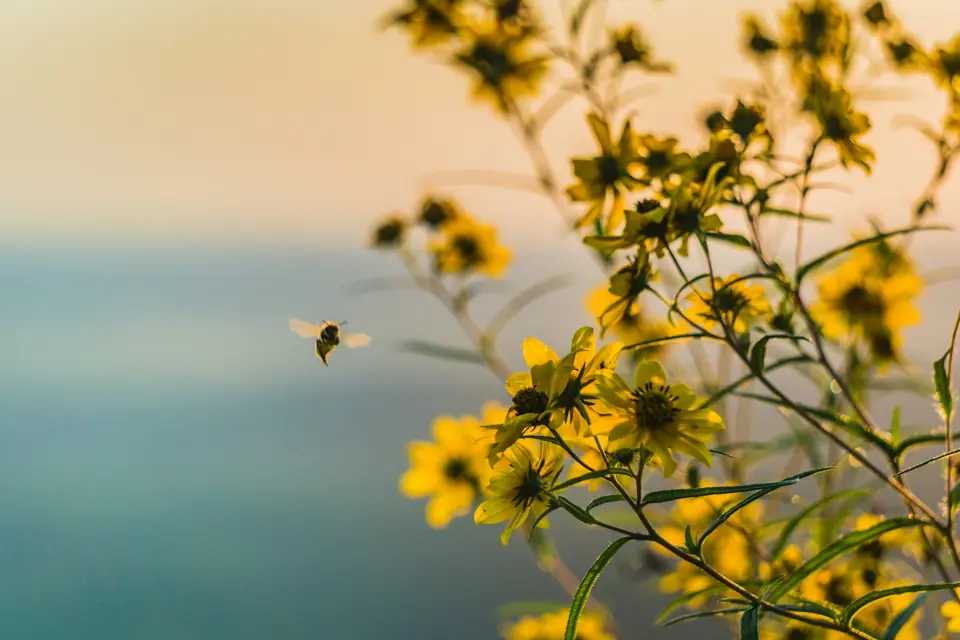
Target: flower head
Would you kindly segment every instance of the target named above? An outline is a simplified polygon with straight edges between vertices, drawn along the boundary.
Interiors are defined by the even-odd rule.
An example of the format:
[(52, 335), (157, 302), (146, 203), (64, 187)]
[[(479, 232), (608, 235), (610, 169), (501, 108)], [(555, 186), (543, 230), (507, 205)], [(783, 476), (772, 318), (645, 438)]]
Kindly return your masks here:
[(772, 310), (770, 303), (766, 299), (764, 289), (759, 285), (751, 285), (735, 273), (725, 279), (715, 276), (712, 288), (705, 291), (693, 291), (686, 298), (692, 303), (686, 313), (708, 331), (721, 321), (738, 333), (744, 333), (749, 326), (770, 314)]
[(804, 102), (804, 109), (814, 114), (820, 125), (822, 138), (833, 143), (836, 147), (841, 164), (846, 168), (852, 164), (860, 167), (869, 174), (875, 158), (875, 152), (858, 139), (872, 128), (868, 115), (854, 109), (851, 94), (841, 87), (835, 87), (818, 79), (811, 79)]
[(388, 17), (387, 24), (406, 30), (412, 38), (415, 48), (433, 48), (444, 44), (455, 37), (458, 31), (461, 20), (462, 0), (410, 0), (407, 7), (396, 12)]
[(600, 155), (590, 158), (573, 158), (573, 170), (578, 182), (567, 189), (567, 194), (571, 201), (589, 203), (589, 208), (577, 223), (577, 227), (582, 227), (602, 218), (608, 201), (612, 203), (605, 226), (609, 232), (623, 221), (624, 195), (642, 183), (630, 173), (639, 160), (636, 136), (633, 132), (629, 122), (625, 123), (618, 141), (614, 144), (608, 122), (592, 112), (588, 117), (588, 122), (600, 148)]
[[(511, 447), (498, 465), (488, 487), (490, 498), (478, 506), (474, 516), (475, 524), (492, 524), (509, 521), (501, 536), (501, 543), (507, 545), (512, 532), (531, 518), (535, 521), (548, 509), (551, 501), (551, 491), (561, 471), (564, 453), (560, 447), (551, 443), (539, 441), (532, 446), (523, 441)], [(545, 518), (537, 526), (548, 526)]]
[(717, 432), (725, 428), (722, 418), (714, 411), (707, 409), (693, 409), (697, 396), (684, 384), (668, 384), (663, 367), (656, 361), (646, 360), (638, 363), (632, 388), (617, 373), (609, 372), (598, 376), (599, 402), (610, 416), (608, 438), (622, 446), (633, 448), (643, 447), (656, 455), (662, 463), (665, 477), (672, 475), (677, 465), (672, 452), (684, 453), (707, 465), (711, 464), (711, 455), (705, 443)]
[(432, 230), (440, 230), (446, 225), (456, 220), (467, 217), (455, 200), (429, 196), (424, 199), (421, 205), (417, 221)]
[[(586, 306), (601, 328), (601, 337), (609, 330), (617, 339), (628, 345), (667, 337), (675, 333), (674, 328), (666, 322), (652, 319), (640, 306), (638, 297), (624, 299), (612, 293), (606, 285), (600, 285), (587, 297)], [(655, 357), (666, 349), (666, 345), (662, 344), (630, 351), (632, 355), (647, 358)]]
[(648, 72), (667, 72), (671, 70), (671, 66), (665, 63), (654, 60), (648, 39), (635, 25), (628, 25), (613, 31), (610, 35), (610, 40), (622, 66), (635, 65)]
[(390, 217), (382, 222), (374, 229), (372, 237), (372, 243), (375, 248), (383, 248), (392, 249), (402, 244), (408, 225), (401, 217)]
[(441, 236), (432, 242), (430, 248), (435, 260), (435, 267), (438, 272), (460, 275), (468, 275), (475, 272), (493, 277), (499, 277), (507, 267), (511, 256), (510, 251), (498, 243), (496, 228), (490, 225), (481, 224), (465, 216), (461, 215), (443, 226)]
[[(502, 636), (505, 640), (564, 640), (569, 613), (569, 609), (564, 609), (538, 616), (527, 616), (522, 618), (515, 623), (505, 626)], [(615, 638), (604, 630), (604, 622), (603, 618), (594, 613), (586, 612), (581, 615), (578, 622), (577, 635), (578, 640), (615, 640)]]
[[(459, 420), (448, 416), (440, 416), (433, 423), (434, 442), (414, 441), (409, 446), (409, 455), (411, 467), (400, 479), (400, 491), (409, 498), (430, 497), (426, 510), (427, 523), (434, 528), (445, 528), (454, 517), (467, 514), (474, 502), (485, 490), (492, 473), (486, 457), (486, 448), (477, 441), (481, 433), (479, 420), (472, 416), (462, 416)], [(502, 414), (504, 409), (492, 402), (484, 407), (484, 419), (495, 419), (498, 412)]]

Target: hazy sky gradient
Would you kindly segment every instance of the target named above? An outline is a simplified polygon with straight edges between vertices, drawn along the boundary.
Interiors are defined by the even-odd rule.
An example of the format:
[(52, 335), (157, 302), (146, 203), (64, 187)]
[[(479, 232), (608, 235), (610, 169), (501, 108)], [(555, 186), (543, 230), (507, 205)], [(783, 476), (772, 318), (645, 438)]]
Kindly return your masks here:
[[(402, 33), (377, 33), (376, 20), (397, 3), (392, 0), (86, 0), (5, 0), (0, 7), (0, 235), (9, 244), (187, 243), (192, 244), (322, 244), (359, 241), (376, 216), (414, 204), (431, 171), (486, 168), (530, 172), (526, 157), (507, 128), (484, 107), (469, 103), (464, 78), (410, 51)], [(648, 83), (658, 94), (639, 104), (638, 129), (677, 133), (693, 145), (704, 96), (714, 102), (731, 94), (723, 78), (750, 77), (751, 69), (740, 60), (735, 32), (739, 10), (753, 10), (772, 17), (786, 3), (767, 0), (709, 2), (705, 0), (608, 0), (610, 22), (640, 21), (661, 57), (675, 62), (680, 74), (672, 78), (626, 81), (627, 87)], [(916, 133), (889, 126), (895, 114), (912, 110), (932, 120), (939, 114), (941, 99), (919, 80), (908, 100), (871, 105), (877, 128), (873, 141), (883, 159), (871, 181), (854, 179), (857, 196), (830, 195), (812, 203), (902, 220), (934, 167), (931, 149)], [(557, 217), (539, 196), (471, 186), (456, 190), (477, 215), (505, 224), (507, 240), (520, 244), (545, 224), (557, 232)], [(945, 40), (960, 28), (960, 4), (952, 0), (901, 0), (889, 4), (925, 42)], [(551, 156), (558, 159), (593, 150), (579, 106), (570, 106), (548, 130)], [(941, 200), (948, 218), (960, 219), (950, 208), (960, 203), (960, 188), (948, 187)], [(544, 1), (557, 18), (564, 4)]]

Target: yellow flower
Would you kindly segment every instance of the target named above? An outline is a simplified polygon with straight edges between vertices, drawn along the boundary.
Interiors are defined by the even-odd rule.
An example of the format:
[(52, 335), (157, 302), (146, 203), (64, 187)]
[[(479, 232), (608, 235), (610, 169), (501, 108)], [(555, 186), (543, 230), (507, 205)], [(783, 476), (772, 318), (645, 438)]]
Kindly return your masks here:
[(619, 58), (620, 64), (625, 67), (634, 64), (646, 71), (654, 73), (659, 72), (669, 72), (672, 67), (668, 64), (653, 60), (650, 45), (645, 35), (635, 25), (628, 25), (611, 32), (610, 37), (612, 47)]
[[(941, 606), (941, 613), (947, 620), (947, 631), (951, 633), (960, 633), (960, 604), (956, 600), (951, 598)], [(954, 590), (959, 596), (960, 590)]]
[[(523, 617), (514, 624), (506, 626), (501, 636), (506, 640), (563, 640), (569, 615), (569, 609), (564, 609), (535, 617), (531, 616)], [(578, 622), (577, 635), (578, 640), (617, 640), (604, 630), (604, 619), (595, 614), (584, 611)]]
[(885, 256), (881, 247), (862, 246), (854, 250), (846, 261), (823, 276), (818, 283), (819, 298), (810, 308), (811, 315), (820, 324), (826, 338), (837, 341), (848, 340), (865, 343), (875, 361), (882, 364), (898, 360), (901, 341), (901, 330), (919, 321), (919, 313), (913, 305), (913, 300), (922, 288), (922, 281), (915, 273), (908, 257), (901, 252)]
[[(509, 521), (500, 538), (503, 545), (507, 545), (512, 532), (531, 518), (534, 522), (548, 509), (551, 499), (550, 489), (555, 485), (562, 468), (564, 451), (555, 444), (538, 441), (533, 446), (523, 442), (517, 443), (508, 450), (498, 465), (488, 487), (491, 497), (480, 505), (474, 513), (475, 524), (494, 524), (505, 521)], [(539, 521), (538, 526), (548, 527), (546, 518)]]
[[(668, 322), (651, 320), (641, 308), (637, 297), (625, 300), (611, 293), (607, 285), (599, 285), (588, 297), (586, 301), (587, 309), (601, 328), (601, 336), (608, 330), (621, 341), (627, 345), (667, 337), (677, 332)], [(668, 343), (630, 351), (632, 356), (644, 358), (653, 358), (664, 352)]]
[(414, 46), (418, 48), (432, 48), (446, 43), (457, 34), (462, 0), (410, 0), (408, 7), (394, 13), (388, 17), (387, 24), (405, 29), (413, 39)]
[[(467, 514), (476, 499), (486, 487), (492, 474), (486, 456), (486, 448), (477, 441), (481, 433), (479, 421), (474, 416), (462, 416), (459, 420), (446, 416), (440, 416), (433, 423), (434, 442), (414, 441), (409, 446), (409, 455), (411, 467), (400, 479), (400, 489), (404, 495), (410, 498), (430, 497), (426, 510), (427, 523), (434, 528), (445, 528), (453, 517)], [(484, 408), (485, 418), (496, 412), (497, 406), (488, 405)]]
[(495, 227), (479, 223), (465, 216), (461, 216), (444, 225), (442, 229), (442, 235), (431, 243), (430, 249), (434, 257), (436, 270), (441, 273), (465, 275), (475, 272), (492, 277), (500, 277), (509, 263), (511, 256), (510, 250), (499, 244)]
[(638, 154), (638, 162), (642, 166), (645, 177), (649, 180), (658, 179), (664, 184), (670, 176), (679, 172), (690, 159), (688, 154), (677, 151), (678, 140), (672, 137), (664, 138), (658, 138), (652, 135), (646, 134), (639, 137)]
[(529, 30), (518, 31), (503, 28), (494, 20), (471, 29), (465, 38), (466, 44), (453, 59), (475, 77), (473, 96), (476, 100), (489, 102), (502, 113), (512, 110), (517, 102), (537, 94), (549, 69), (547, 57), (532, 51), (533, 39)]
[(747, 50), (759, 58), (763, 58), (776, 51), (779, 47), (778, 43), (769, 36), (766, 29), (756, 16), (750, 15), (744, 16), (744, 28), (746, 32), (746, 36), (744, 40)]
[(871, 124), (867, 115), (854, 109), (851, 94), (841, 87), (833, 87), (815, 77), (809, 84), (804, 102), (804, 109), (814, 114), (820, 125), (822, 138), (833, 143), (836, 148), (841, 164), (845, 167), (855, 164), (861, 167), (866, 173), (870, 173), (875, 157), (874, 151), (860, 142), (859, 138), (870, 130)]
[(850, 43), (850, 27), (849, 18), (842, 8), (833, 0), (794, 1), (783, 17), (784, 45), (797, 59), (804, 59), (816, 64), (822, 64), (826, 59), (838, 62), (842, 60)]
[(607, 424), (611, 425), (608, 437), (622, 446), (632, 448), (643, 447), (657, 455), (663, 466), (663, 474), (668, 477), (675, 471), (677, 464), (671, 451), (687, 454), (707, 465), (711, 465), (711, 455), (705, 443), (711, 439), (714, 433), (725, 428), (722, 418), (714, 411), (691, 409), (697, 398), (685, 384), (668, 385), (663, 367), (657, 361), (645, 360), (637, 365), (632, 389), (616, 373), (608, 372), (598, 376), (599, 400), (611, 417)]
[(694, 291), (686, 296), (691, 304), (686, 314), (709, 332), (721, 320), (728, 326), (732, 326), (735, 332), (744, 333), (755, 322), (769, 315), (772, 311), (771, 305), (766, 299), (763, 287), (759, 285), (749, 285), (747, 280), (741, 279), (739, 275), (734, 274), (725, 279), (715, 276), (712, 288), (700, 292)]
[(567, 189), (567, 194), (572, 201), (589, 203), (588, 211), (578, 220), (576, 226), (580, 228), (602, 218), (609, 200), (612, 204), (604, 227), (608, 233), (617, 227), (624, 219), (624, 195), (642, 183), (629, 172), (638, 162), (637, 140), (628, 121), (624, 124), (619, 140), (614, 145), (608, 122), (592, 112), (588, 117), (588, 122), (600, 148), (600, 155), (590, 158), (576, 158), (572, 160), (574, 174), (579, 181)]
[(945, 47), (937, 47), (934, 52), (930, 61), (935, 79), (943, 86), (955, 94), (960, 94), (960, 35), (956, 35)]

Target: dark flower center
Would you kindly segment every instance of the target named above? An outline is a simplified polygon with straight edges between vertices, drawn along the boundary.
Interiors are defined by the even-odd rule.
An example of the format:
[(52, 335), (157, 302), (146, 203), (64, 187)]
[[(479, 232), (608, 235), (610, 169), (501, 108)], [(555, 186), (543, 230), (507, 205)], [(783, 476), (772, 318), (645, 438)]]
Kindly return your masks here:
[(658, 429), (673, 424), (681, 409), (673, 405), (680, 398), (669, 393), (669, 387), (662, 385), (654, 386), (653, 382), (649, 382), (634, 391), (636, 421), (639, 428), (647, 428)]
[(827, 601), (841, 606), (845, 606), (853, 602), (854, 599), (850, 593), (849, 584), (841, 577), (835, 576), (830, 579), (825, 589)]
[(678, 208), (674, 214), (674, 225), (681, 234), (693, 233), (700, 229), (701, 217), (700, 210), (689, 204)]
[(952, 52), (940, 51), (940, 61), (942, 69), (947, 76), (951, 78), (960, 75), (960, 52)]
[(502, 83), (504, 77), (511, 73), (513, 69), (513, 63), (504, 50), (487, 43), (478, 43), (474, 48), (469, 57), (469, 62), (481, 76), (485, 84), (498, 88)]
[(894, 347), (893, 338), (889, 330), (883, 329), (870, 332), (868, 336), (869, 345), (874, 357), (878, 360), (885, 361), (895, 360), (897, 356), (896, 351)]
[(910, 42), (904, 41), (897, 42), (893, 42), (888, 44), (889, 51), (895, 62), (899, 64), (903, 64), (913, 57), (916, 51), (915, 47)]
[(548, 396), (543, 392), (531, 387), (527, 387), (517, 392), (513, 397), (513, 409), (517, 415), (530, 414), (540, 414), (546, 411), (548, 407)]
[(436, 228), (448, 221), (453, 217), (447, 206), (435, 200), (431, 200), (423, 206), (420, 218), (425, 224), (432, 228)]
[(670, 155), (664, 150), (659, 149), (655, 150), (648, 150), (647, 156), (644, 164), (645, 164), (648, 173), (652, 176), (660, 176), (667, 172), (671, 167)]
[(392, 246), (397, 244), (402, 237), (404, 229), (403, 223), (398, 220), (392, 220), (383, 224), (376, 230), (375, 237), (375, 244), (379, 246)]
[(543, 464), (542, 460), (540, 464), (536, 469), (531, 466), (525, 470), (520, 484), (517, 488), (514, 500), (514, 504), (525, 506), (530, 504), (544, 492), (544, 484), (543, 479), (540, 474)]
[(785, 638), (785, 640), (809, 640), (811, 636), (809, 632), (803, 629), (798, 628), (790, 629)]
[(776, 50), (777, 46), (776, 42), (775, 42), (759, 32), (755, 32), (750, 37), (748, 45), (753, 52), (760, 55), (764, 55)]
[(717, 290), (717, 293), (712, 297), (711, 302), (718, 312), (723, 314), (736, 315), (749, 303), (742, 292), (730, 286)]
[(860, 546), (857, 550), (857, 554), (874, 559), (880, 559), (883, 555), (885, 551), (884, 545), (878, 540), (874, 540), (872, 541)]
[(447, 462), (444, 468), (444, 474), (448, 479), (456, 481), (465, 480), (468, 475), (469, 468), (467, 464), (464, 460), (457, 458), (450, 458)]
[(849, 139), (852, 135), (856, 133), (849, 119), (842, 115), (834, 114), (828, 114), (823, 118), (822, 125), (825, 137), (837, 141), (843, 141)]
[(598, 166), (601, 182), (606, 186), (613, 186), (617, 184), (623, 175), (620, 163), (618, 158), (614, 156), (605, 154), (598, 159)]
[(470, 235), (461, 235), (455, 237), (452, 242), (453, 248), (461, 257), (466, 266), (472, 266), (477, 264), (482, 261), (482, 256), (479, 245), (475, 237)]
[(876, 585), (878, 577), (877, 572), (871, 569), (867, 569), (862, 572), (862, 578), (867, 585), (872, 588)]
[(809, 12), (804, 12), (802, 16), (803, 44), (804, 48), (812, 57), (817, 58), (821, 56), (825, 53), (827, 41), (827, 28), (829, 24), (829, 18), (826, 11), (822, 9), (815, 9)]
[(873, 319), (882, 315), (885, 310), (885, 305), (881, 296), (875, 292), (869, 290), (865, 287), (858, 284), (847, 290), (843, 295), (841, 301), (841, 305), (851, 317), (858, 319)]
[(749, 136), (754, 133), (763, 120), (762, 115), (756, 110), (744, 105), (738, 105), (733, 114), (730, 120), (730, 127), (740, 138), (746, 141)]

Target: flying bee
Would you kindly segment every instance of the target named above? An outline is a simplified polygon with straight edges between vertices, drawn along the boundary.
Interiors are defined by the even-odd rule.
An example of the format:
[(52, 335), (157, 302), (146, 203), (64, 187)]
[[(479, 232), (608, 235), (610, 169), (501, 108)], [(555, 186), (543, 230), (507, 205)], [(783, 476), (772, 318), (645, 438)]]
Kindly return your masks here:
[(289, 323), (291, 331), (302, 337), (315, 339), (315, 353), (325, 366), (327, 366), (327, 356), (341, 343), (348, 348), (360, 348), (368, 346), (371, 341), (370, 336), (360, 333), (341, 333), (339, 328), (347, 322), (336, 323), (325, 320), (322, 325), (315, 324), (292, 318)]

